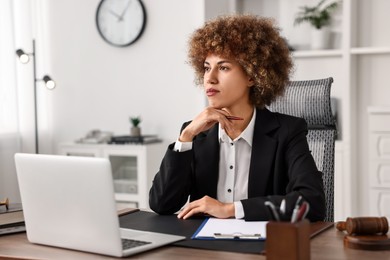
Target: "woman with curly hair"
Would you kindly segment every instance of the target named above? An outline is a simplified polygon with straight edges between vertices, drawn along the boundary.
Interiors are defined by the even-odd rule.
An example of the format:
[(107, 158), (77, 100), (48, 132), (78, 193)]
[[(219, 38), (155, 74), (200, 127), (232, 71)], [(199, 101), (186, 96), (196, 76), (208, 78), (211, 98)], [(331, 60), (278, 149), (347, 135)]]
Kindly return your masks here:
[(306, 122), (302, 119), (269, 111), (266, 107), (284, 92), (293, 65), (288, 46), (271, 20), (251, 15), (219, 16), (195, 31), (189, 39), (189, 62), (195, 70), (197, 84), (202, 85), (210, 105), (192, 120), (183, 124), (177, 141), (169, 146), (163, 159), (159, 170), (154, 179), (150, 194), (149, 202), (151, 209), (160, 214), (172, 214), (182, 209), (177, 218), (186, 219), (197, 214), (205, 214), (220, 218), (234, 217), (249, 220), (267, 220), (271, 217), (264, 202), (269, 201), (278, 206), (284, 201), (286, 218), (292, 214), (296, 201), (300, 196), (310, 204), (310, 210), (307, 216), (311, 221), (323, 220), (325, 213), (325, 204), (322, 175), (317, 169), (306, 140), (307, 128)]

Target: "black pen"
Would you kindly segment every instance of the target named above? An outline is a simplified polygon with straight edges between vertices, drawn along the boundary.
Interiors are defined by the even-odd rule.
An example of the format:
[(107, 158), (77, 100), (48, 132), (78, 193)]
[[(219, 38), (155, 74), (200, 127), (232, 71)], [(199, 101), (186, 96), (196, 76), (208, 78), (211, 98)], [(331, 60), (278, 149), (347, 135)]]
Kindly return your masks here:
[(286, 209), (286, 201), (284, 198), (281, 202), (280, 207), (280, 211), (284, 216)]
[(229, 116), (224, 116), (229, 120), (243, 120), (243, 118), (235, 116), (231, 116), (227, 115)]
[(270, 211), (272, 216), (273, 216), (274, 220), (279, 221), (280, 221), (280, 217), (278, 211), (276, 209), (275, 205), (270, 201), (266, 201), (264, 204), (268, 207)]
[(294, 207), (291, 219), (291, 223), (292, 223), (296, 222), (297, 216), (300, 206), (300, 204), (302, 200), (302, 196), (300, 195), (297, 200), (295, 204), (295, 207)]
[(303, 198), (300, 194), (295, 204), (295, 207), (299, 206), (297, 207), (299, 207)]

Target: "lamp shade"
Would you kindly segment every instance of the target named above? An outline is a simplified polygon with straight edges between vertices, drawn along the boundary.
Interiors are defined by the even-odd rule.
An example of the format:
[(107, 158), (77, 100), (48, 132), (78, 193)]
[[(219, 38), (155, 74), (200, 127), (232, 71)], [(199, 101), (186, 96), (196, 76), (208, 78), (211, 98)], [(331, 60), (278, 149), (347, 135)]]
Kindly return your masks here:
[(16, 53), (19, 58), (20, 62), (24, 64), (28, 63), (30, 59), (29, 54), (26, 54), (22, 49), (18, 49), (17, 51), (16, 49)]
[(56, 84), (54, 80), (52, 80), (50, 76), (46, 75), (43, 77), (43, 81), (45, 82), (46, 87), (50, 90), (54, 89), (56, 86)]

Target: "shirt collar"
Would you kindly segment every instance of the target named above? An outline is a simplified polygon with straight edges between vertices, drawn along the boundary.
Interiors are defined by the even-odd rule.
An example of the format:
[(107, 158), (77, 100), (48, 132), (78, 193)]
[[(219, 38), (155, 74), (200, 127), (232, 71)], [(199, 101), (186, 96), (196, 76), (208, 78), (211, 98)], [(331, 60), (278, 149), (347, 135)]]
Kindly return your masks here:
[[(245, 140), (251, 147), (252, 145), (254, 131), (254, 127), (256, 115), (256, 110), (255, 108), (251, 119), (248, 125), (240, 135), (234, 140), (233, 141), (236, 141), (240, 139), (241, 138)], [(219, 138), (219, 142), (230, 142), (232, 141), (229, 136), (226, 133), (221, 127), (219, 124), (219, 130), (218, 134)]]

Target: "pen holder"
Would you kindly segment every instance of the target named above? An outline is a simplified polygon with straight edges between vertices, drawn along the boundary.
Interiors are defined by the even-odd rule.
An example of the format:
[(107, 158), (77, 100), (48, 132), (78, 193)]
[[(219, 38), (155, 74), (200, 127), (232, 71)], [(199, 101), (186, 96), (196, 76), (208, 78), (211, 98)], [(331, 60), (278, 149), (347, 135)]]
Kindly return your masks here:
[(306, 260), (310, 259), (310, 224), (308, 220), (305, 219), (301, 221), (296, 223), (271, 221), (267, 224), (266, 231), (266, 254), (267, 260), (278, 260), (282, 259), (287, 260)]

